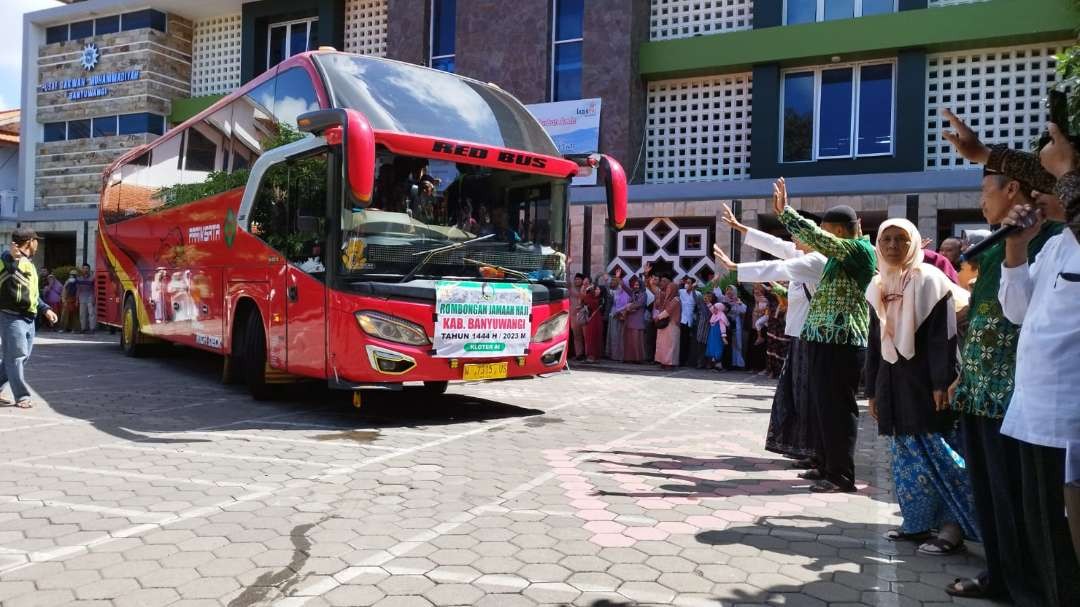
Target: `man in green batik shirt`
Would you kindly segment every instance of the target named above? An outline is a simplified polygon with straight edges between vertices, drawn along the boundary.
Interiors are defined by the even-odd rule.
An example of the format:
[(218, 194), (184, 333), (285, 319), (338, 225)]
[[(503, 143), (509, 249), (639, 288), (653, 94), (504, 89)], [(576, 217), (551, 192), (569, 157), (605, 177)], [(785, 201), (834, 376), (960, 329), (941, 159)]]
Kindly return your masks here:
[(857, 436), (858, 408), (856, 397), (861, 371), (858, 353), (868, 345), (869, 312), (865, 296), (866, 288), (876, 272), (876, 252), (868, 237), (862, 235), (860, 221), (854, 210), (846, 206), (833, 207), (825, 213), (820, 227), (801, 216), (787, 204), (786, 184), (782, 178), (774, 185), (774, 208), (781, 222), (794, 238), (828, 258), (820, 284), (811, 301), (809, 313), (800, 338), (807, 343), (809, 394), (809, 407), (821, 457), (818, 467), (801, 474), (803, 478), (815, 481), (810, 490), (817, 493), (854, 492), (854, 453)]
[[(986, 560), (986, 570), (974, 578), (961, 578), (945, 587), (949, 594), (962, 597), (1008, 599), (1018, 607), (1075, 606), (1080, 598), (1080, 578), (1075, 557), (1070, 558), (1069, 536), (1064, 517), (1064, 496), (1060, 484), (1041, 481), (1062, 474), (1039, 449), (1000, 433), (1013, 392), (1020, 328), (1005, 317), (999, 298), (1002, 262), (1005, 258), (1005, 242), (1000, 242), (976, 257), (980, 272), (972, 290), (966, 335), (961, 345), (961, 370), (953, 389), (952, 408), (959, 412), (965, 462), (971, 482)], [(1032, 203), (1031, 191), (1053, 192), (1057, 180), (1043, 169), (1037, 156), (1003, 146), (986, 146), (963, 121), (947, 110), (943, 114), (954, 130), (943, 134), (960, 155), (984, 166), (980, 207), (988, 224), (999, 225), (1014, 206)], [(1049, 239), (1063, 230), (1065, 215), (1058, 201), (1043, 197), (1037, 203), (1054, 223), (1047, 222), (1028, 246), (1028, 259), (1034, 260)]]

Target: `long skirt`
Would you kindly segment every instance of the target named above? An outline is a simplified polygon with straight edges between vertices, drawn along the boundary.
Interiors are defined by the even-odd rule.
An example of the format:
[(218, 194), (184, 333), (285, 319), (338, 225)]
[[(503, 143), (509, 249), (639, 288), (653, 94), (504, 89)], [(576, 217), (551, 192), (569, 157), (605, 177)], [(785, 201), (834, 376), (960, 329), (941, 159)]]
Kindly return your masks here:
[(610, 359), (620, 362), (624, 360), (624, 332), (625, 320), (613, 315), (610, 319), (608, 327), (608, 354)]
[(770, 377), (777, 378), (781, 375), (784, 364), (787, 358), (789, 347), (790, 338), (784, 333), (784, 319), (782, 318), (770, 318), (767, 335), (768, 340), (766, 350), (766, 369)]
[(719, 362), (723, 356), (724, 346), (722, 329), (720, 324), (710, 325), (706, 347), (705, 357), (715, 362)]
[(593, 315), (585, 327), (584, 333), (585, 345), (585, 353), (587, 358), (595, 360), (601, 358), (603, 354), (603, 327), (602, 318), (598, 313)]
[(797, 338), (791, 338), (789, 345), (787, 359), (784, 364), (774, 397), (765, 448), (771, 452), (802, 459), (815, 456), (815, 431), (812, 426), (809, 405), (807, 343)]
[(657, 329), (656, 334), (656, 340), (655, 361), (661, 365), (670, 366), (679, 366), (680, 332), (680, 324), (674, 321), (677, 319), (673, 319), (664, 329)]
[(903, 519), (902, 532), (914, 534), (941, 528), (945, 523), (956, 523), (961, 527), (966, 538), (978, 541), (980, 537), (975, 511), (973, 494), (964, 459), (950, 444), (945, 435), (937, 433), (895, 436), (891, 442), (895, 491)]
[(744, 337), (741, 316), (736, 318), (734, 323), (729, 325), (731, 353), (731, 366), (736, 369), (741, 369), (746, 367), (746, 362), (744, 358)]
[(640, 362), (646, 359), (645, 346), (644, 342), (645, 338), (645, 329), (624, 328), (623, 355), (625, 362)]

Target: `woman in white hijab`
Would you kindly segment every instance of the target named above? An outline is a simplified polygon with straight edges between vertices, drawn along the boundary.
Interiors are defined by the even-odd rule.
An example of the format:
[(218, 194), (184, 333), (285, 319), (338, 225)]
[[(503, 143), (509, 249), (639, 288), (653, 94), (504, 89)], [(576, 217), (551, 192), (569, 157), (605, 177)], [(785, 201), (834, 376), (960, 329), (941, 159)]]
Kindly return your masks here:
[(969, 295), (932, 265), (922, 263), (921, 237), (916, 227), (905, 219), (889, 219), (880, 226), (876, 246), (879, 272), (865, 292), (872, 312), (866, 370), (871, 415), (877, 420), (880, 434), (891, 438), (895, 491), (904, 521), (900, 528), (889, 531), (885, 536), (890, 540), (920, 542), (919, 553), (944, 556), (964, 551), (964, 538), (979, 539), (972, 494), (963, 458), (953, 449), (955, 420), (948, 404), (947, 391), (956, 376), (956, 309), (966, 307)]

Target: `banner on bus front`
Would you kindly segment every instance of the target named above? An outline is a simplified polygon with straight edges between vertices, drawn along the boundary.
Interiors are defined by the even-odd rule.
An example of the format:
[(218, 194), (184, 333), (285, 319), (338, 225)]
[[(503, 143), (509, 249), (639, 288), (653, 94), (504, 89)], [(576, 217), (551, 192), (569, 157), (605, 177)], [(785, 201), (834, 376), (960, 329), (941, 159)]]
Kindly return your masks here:
[(436, 289), (436, 311), (434, 345), (436, 358), (483, 358), (525, 355), (530, 342), (532, 295), (528, 285), (463, 281), (438, 281)]

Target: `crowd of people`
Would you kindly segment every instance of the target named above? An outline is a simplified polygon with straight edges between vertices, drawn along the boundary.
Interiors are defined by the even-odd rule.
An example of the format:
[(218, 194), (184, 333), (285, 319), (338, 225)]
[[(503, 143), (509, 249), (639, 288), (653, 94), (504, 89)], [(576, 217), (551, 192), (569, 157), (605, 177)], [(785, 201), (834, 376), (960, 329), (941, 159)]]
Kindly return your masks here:
[(604, 359), (635, 364), (652, 363), (668, 369), (676, 367), (716, 370), (746, 370), (778, 379), (785, 360), (790, 337), (785, 333), (789, 289), (779, 283), (757, 284), (748, 289), (739, 284), (726, 284), (707, 269), (703, 280), (693, 276), (676, 277), (672, 271), (646, 264), (639, 274), (626, 275), (619, 267), (612, 274), (602, 274), (594, 280), (583, 274), (575, 275), (571, 288), (572, 360), (589, 363)]
[(50, 328), (62, 333), (93, 333), (96, 327), (96, 315), (94, 293), (95, 288), (93, 272), (88, 264), (83, 264), (79, 270), (72, 268), (62, 280), (47, 269), (40, 270), (38, 274), (41, 278), (39, 288), (41, 298), (52, 310), (59, 311), (59, 321), (54, 327), (42, 326), (39, 319), (39, 328)]
[(792, 238), (790, 242), (743, 225), (726, 207), (722, 220), (744, 235), (746, 244), (776, 259), (736, 264), (719, 245), (714, 248), (717, 266), (730, 272), (726, 277), (680, 280), (646, 265), (640, 274), (575, 278), (571, 292), (574, 351), (579, 359), (592, 362), (604, 356), (627, 362), (723, 369), (749, 368), (779, 378), (764, 447), (790, 458), (813, 493), (856, 492), (855, 448), (858, 429), (857, 391), (864, 385), (870, 414), (890, 446), (894, 487), (903, 524), (884, 535), (893, 542), (914, 542), (922, 555), (946, 556), (965, 551), (965, 540), (983, 542), (987, 569), (976, 578), (957, 578), (945, 590), (955, 596), (1010, 599), (1019, 606), (1080, 606), (1080, 387), (1072, 368), (1080, 359), (1080, 321), (1075, 317), (1080, 294), (1080, 158), (1072, 140), (1051, 123), (1050, 138), (1038, 155), (984, 144), (964, 122), (946, 110), (952, 129), (943, 135), (963, 157), (984, 167), (981, 209), (989, 225), (1014, 227), (1013, 233), (970, 258), (962, 253), (989, 232), (943, 241), (936, 253), (908, 219), (891, 218), (880, 225), (873, 244), (851, 207), (834, 206), (817, 225), (791, 208), (783, 178), (774, 185), (774, 212)]

